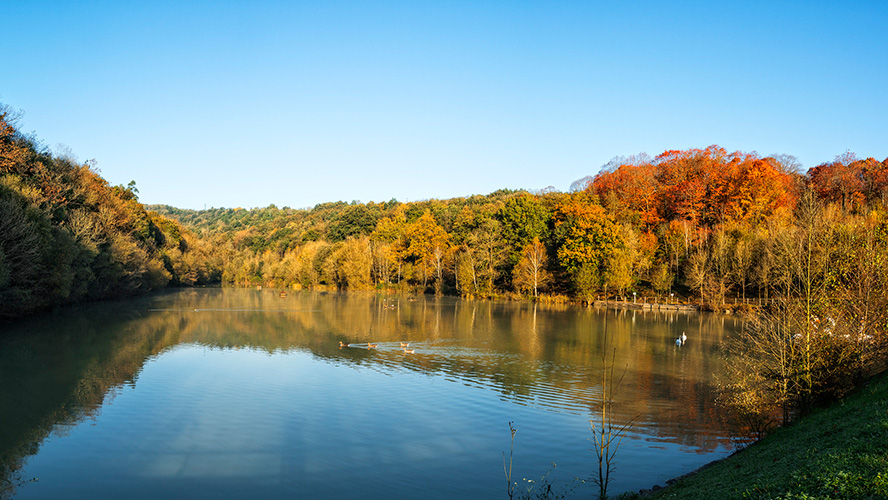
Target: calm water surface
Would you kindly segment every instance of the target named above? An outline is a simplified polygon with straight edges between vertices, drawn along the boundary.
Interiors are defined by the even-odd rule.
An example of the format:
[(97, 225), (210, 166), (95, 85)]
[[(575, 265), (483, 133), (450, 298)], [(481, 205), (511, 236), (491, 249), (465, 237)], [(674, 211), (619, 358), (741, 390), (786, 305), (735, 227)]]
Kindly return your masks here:
[[(281, 298), (276, 290), (186, 289), (114, 304), (96, 304), (0, 326), (0, 483), (15, 498), (161, 498), (507, 498), (502, 455), (509, 450), (509, 421), (516, 426), (513, 479), (538, 478), (555, 462), (551, 477), (558, 486), (591, 475), (595, 462), (588, 421), (600, 395), (601, 354), (606, 326), (618, 369), (627, 368), (617, 399), (617, 421), (636, 420), (618, 453), (612, 493), (651, 487), (730, 453), (730, 441), (720, 424), (712, 390), (713, 377), (724, 368), (718, 345), (741, 328), (737, 320), (716, 315), (593, 310), (574, 307), (420, 297), (413, 299), (362, 294), (291, 293)], [(588, 482), (574, 489), (575, 496), (592, 496), (595, 487)], [(680, 348), (673, 341), (684, 330), (690, 339)], [(415, 353), (405, 355), (398, 342), (408, 340)], [(339, 348), (339, 341), (380, 345)]]

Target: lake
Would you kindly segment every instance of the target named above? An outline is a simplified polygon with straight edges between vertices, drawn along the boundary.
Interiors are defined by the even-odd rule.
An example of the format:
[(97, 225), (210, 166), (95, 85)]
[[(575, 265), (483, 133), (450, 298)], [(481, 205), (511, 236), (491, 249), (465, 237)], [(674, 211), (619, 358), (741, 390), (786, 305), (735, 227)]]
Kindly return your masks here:
[[(548, 472), (557, 488), (592, 476), (596, 463), (589, 421), (601, 398), (602, 348), (613, 355), (617, 375), (626, 372), (614, 400), (617, 423), (634, 422), (617, 453), (610, 493), (649, 488), (731, 453), (731, 440), (720, 419), (712, 384), (726, 364), (719, 346), (741, 328), (738, 318), (707, 314), (598, 309), (558, 304), (462, 300), (448, 297), (290, 292), (285, 296), (272, 289), (205, 288), (177, 290), (122, 302), (90, 304), (0, 326), (0, 485), (17, 498), (424, 498), (507, 498), (503, 462), (510, 449), (509, 421), (516, 427), (512, 476), (522, 489)], [(592, 496), (597, 486), (573, 483), (575, 496)], [(689, 339), (680, 347), (673, 340), (684, 331)], [(413, 354), (403, 352), (401, 341), (409, 341)]]

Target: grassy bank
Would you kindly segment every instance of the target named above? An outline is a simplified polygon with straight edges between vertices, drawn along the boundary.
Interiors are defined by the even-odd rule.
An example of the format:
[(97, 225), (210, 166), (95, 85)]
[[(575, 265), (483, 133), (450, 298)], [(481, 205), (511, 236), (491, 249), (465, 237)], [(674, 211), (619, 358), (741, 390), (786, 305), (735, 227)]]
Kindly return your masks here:
[(737, 454), (678, 480), (649, 498), (690, 499), (735, 498), (798, 499), (888, 499), (888, 373), (883, 373), (867, 385), (830, 407), (816, 412), (789, 427), (781, 429)]

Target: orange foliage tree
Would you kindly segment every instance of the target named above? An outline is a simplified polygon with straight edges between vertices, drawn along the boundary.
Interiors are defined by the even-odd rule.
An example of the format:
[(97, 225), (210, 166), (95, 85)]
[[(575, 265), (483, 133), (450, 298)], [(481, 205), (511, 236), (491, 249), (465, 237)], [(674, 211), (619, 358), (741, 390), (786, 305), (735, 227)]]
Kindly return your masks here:
[(711, 146), (703, 150), (695, 149), (684, 151), (669, 150), (659, 155), (654, 161), (657, 168), (656, 179), (658, 183), (657, 198), (660, 215), (664, 220), (683, 219), (699, 224), (709, 220), (707, 196), (709, 195), (709, 187), (712, 177), (718, 175), (719, 168), (732, 159), (724, 149), (717, 146)]
[(759, 222), (782, 207), (791, 207), (795, 202), (794, 179), (772, 158), (761, 159), (756, 155), (737, 152), (729, 153), (716, 145), (704, 149), (672, 150), (662, 153), (651, 162), (624, 164), (605, 169), (595, 177), (589, 189), (603, 200), (610, 211), (622, 220), (653, 228), (664, 222), (683, 220), (695, 225), (731, 222)]
[(16, 165), (24, 165), (28, 152), (28, 148), (22, 145), (19, 135), (14, 126), (16, 115), (11, 109), (4, 105), (0, 104), (0, 174), (11, 172)]
[(786, 173), (780, 170), (772, 158), (762, 159), (749, 155), (742, 158), (736, 158), (719, 170), (717, 175), (712, 176), (707, 199), (710, 206), (709, 211), (714, 222), (750, 222), (757, 223), (774, 213), (777, 209), (794, 205), (793, 179)]
[(854, 154), (847, 152), (836, 157), (834, 161), (821, 164), (809, 170), (808, 175), (811, 187), (820, 198), (833, 202), (840, 203), (844, 210), (855, 210), (867, 202), (871, 203), (877, 201), (884, 203), (888, 198), (888, 159), (882, 162), (869, 158), (863, 160), (857, 159)]
[(657, 190), (656, 173), (656, 167), (648, 162), (640, 165), (621, 164), (614, 170), (605, 170), (596, 175), (589, 187), (591, 191), (606, 203), (612, 212), (618, 211), (618, 207), (629, 212), (625, 218), (649, 226), (654, 226), (661, 221), (657, 210), (655, 195)]

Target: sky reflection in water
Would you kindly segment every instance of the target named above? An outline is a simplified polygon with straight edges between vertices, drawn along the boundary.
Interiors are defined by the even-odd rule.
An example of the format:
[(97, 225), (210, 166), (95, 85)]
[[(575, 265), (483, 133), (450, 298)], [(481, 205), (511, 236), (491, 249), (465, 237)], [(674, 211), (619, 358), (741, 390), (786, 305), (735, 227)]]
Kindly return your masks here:
[[(0, 437), (6, 476), (40, 481), (19, 486), (16, 498), (179, 497), (306, 496), (412, 498), (495, 497), (505, 495), (501, 455), (509, 447), (508, 421), (516, 422), (515, 477), (539, 478), (554, 461), (556, 483), (590, 475), (593, 465), (588, 418), (597, 396), (605, 312), (571, 307), (419, 297), (415, 300), (360, 294), (278, 294), (274, 290), (208, 289), (179, 291), (117, 304), (99, 304), (15, 324), (2, 344), (3, 401), (18, 402), (1, 410), (7, 429)], [(727, 454), (729, 442), (716, 419), (710, 378), (723, 367), (717, 345), (740, 326), (736, 320), (719, 316), (610, 311), (607, 320), (619, 368), (628, 367), (616, 410), (620, 419), (636, 418), (631, 437), (621, 448), (612, 493), (652, 486)], [(339, 348), (339, 342), (379, 342), (379, 348)], [(679, 349), (672, 340), (685, 330), (690, 341)], [(416, 354), (403, 354), (399, 341), (409, 341)], [(593, 492), (587, 483), (576, 491), (584, 496)]]

